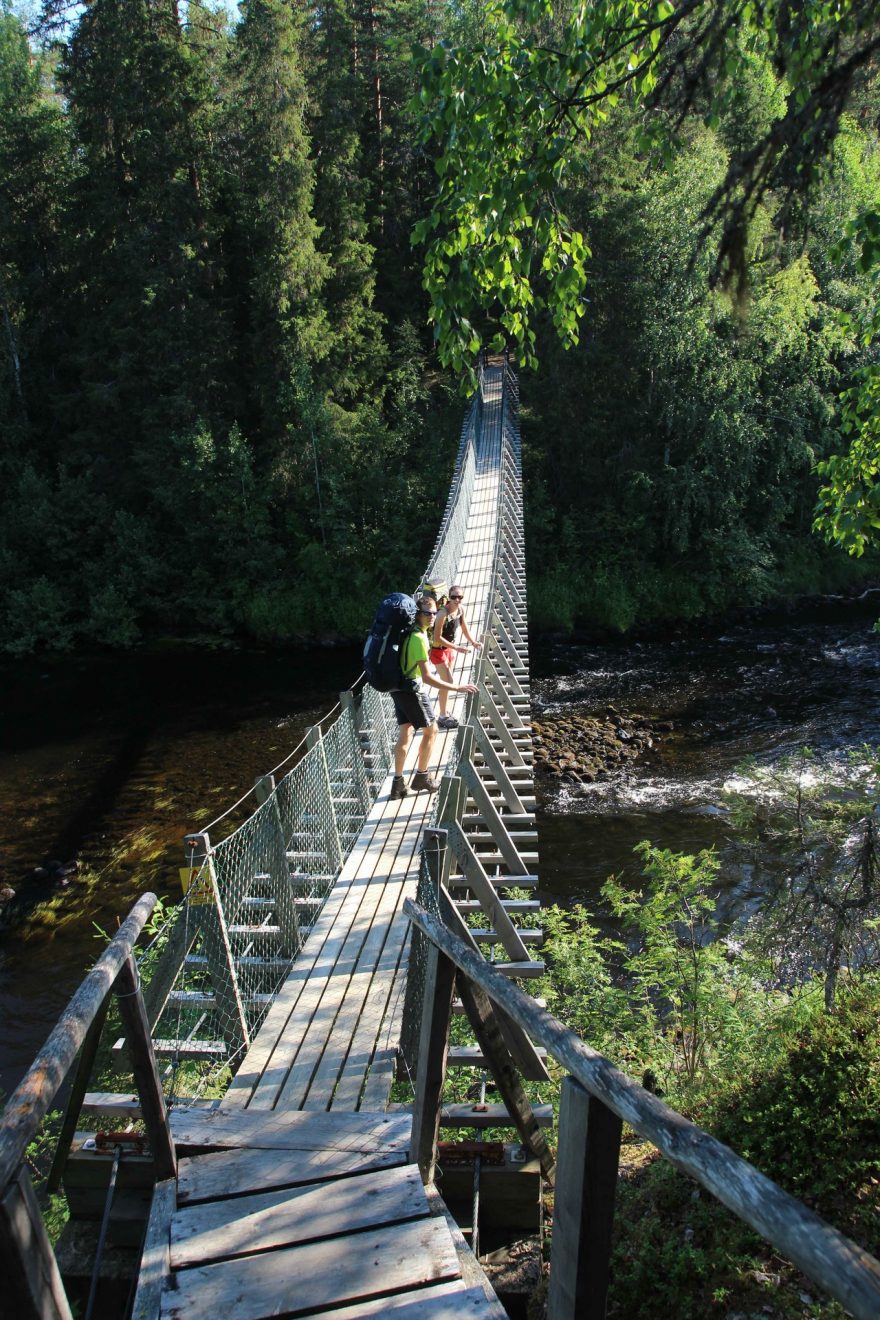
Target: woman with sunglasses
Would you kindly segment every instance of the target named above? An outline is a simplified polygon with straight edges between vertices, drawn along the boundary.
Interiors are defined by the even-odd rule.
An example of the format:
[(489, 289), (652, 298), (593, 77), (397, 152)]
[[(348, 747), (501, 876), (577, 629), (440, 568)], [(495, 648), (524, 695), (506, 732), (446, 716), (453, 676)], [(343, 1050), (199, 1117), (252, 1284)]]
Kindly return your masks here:
[[(450, 589), (446, 602), (438, 609), (433, 629), (433, 643), (430, 653), (430, 660), (440, 677), (448, 683), (453, 683), (453, 665), (456, 652), (466, 653), (469, 646), (457, 644), (456, 638), (459, 627), (467, 641), (474, 649), (481, 650), (481, 643), (475, 640), (469, 631), (462, 605), (463, 589), (455, 583)], [(437, 720), (438, 728), (451, 729), (458, 727), (458, 721), (446, 713), (449, 694), (449, 689), (440, 689), (439, 698), (440, 714)]]

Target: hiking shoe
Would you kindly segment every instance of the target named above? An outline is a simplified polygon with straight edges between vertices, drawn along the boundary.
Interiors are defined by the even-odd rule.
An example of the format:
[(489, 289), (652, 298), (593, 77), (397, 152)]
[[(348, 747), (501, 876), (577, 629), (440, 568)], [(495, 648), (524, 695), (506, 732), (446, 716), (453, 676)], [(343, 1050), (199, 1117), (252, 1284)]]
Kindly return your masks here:
[(459, 727), (459, 722), (455, 717), (447, 715), (440, 715), (437, 720), (438, 727), (445, 730), (455, 729)]
[(411, 783), (412, 791), (417, 792), (425, 790), (429, 792), (434, 792), (438, 790), (440, 786), (439, 782), (427, 771), (417, 771), (413, 776)]
[(403, 775), (396, 775), (393, 779), (392, 787), (390, 793), (390, 800), (401, 799), (408, 795), (408, 790)]

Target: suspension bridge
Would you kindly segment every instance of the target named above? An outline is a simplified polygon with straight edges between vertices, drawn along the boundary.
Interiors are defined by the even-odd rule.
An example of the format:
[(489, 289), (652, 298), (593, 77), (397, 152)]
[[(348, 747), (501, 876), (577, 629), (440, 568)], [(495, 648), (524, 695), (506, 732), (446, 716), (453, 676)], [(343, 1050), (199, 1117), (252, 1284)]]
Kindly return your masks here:
[[(250, 815), (216, 843), (208, 829), (185, 836), (187, 896), (146, 947), (133, 952), (156, 901), (145, 894), (87, 977), (0, 1119), (0, 1256), (9, 1315), (70, 1320), (74, 1294), (84, 1315), (163, 1318), (303, 1316), (502, 1317), (506, 1314), (479, 1264), (479, 1232), (487, 1201), (508, 1227), (540, 1228), (543, 1187), (555, 1195), (548, 1309), (551, 1320), (598, 1320), (605, 1312), (621, 1129), (625, 1120), (859, 1317), (880, 1315), (880, 1264), (740, 1158), (629, 1079), (551, 1016), (527, 988), (542, 971), (538, 856), (529, 714), (529, 668), (516, 375), (505, 361), (487, 360), (465, 419), (450, 494), (426, 578), (463, 585), (471, 631), (483, 647), (465, 656), (455, 680), (475, 682), (477, 693), (450, 699), (458, 724), (435, 743), (440, 791), (390, 799), (396, 726), (391, 700), (358, 681), (285, 766), (257, 778)], [(67, 1105), (47, 1188), (66, 1192), (72, 1224), (92, 1227), (88, 1253), (49, 1242), (24, 1155), (67, 1076)], [(89, 1090), (112, 1001), (120, 1024), (110, 1054), (133, 1092)], [(108, 1311), (110, 1258), (127, 1241), (136, 1261), (131, 1292)], [(485, 1101), (485, 1082), (453, 1105), (443, 1090), (454, 1067), (489, 1076), (500, 1100)], [(527, 1083), (549, 1085), (549, 1057), (565, 1075), (552, 1147), (553, 1108), (534, 1100)], [(440, 1144), (438, 1135), (464, 1130), (473, 1138)], [(485, 1142), (487, 1128), (513, 1140)]]

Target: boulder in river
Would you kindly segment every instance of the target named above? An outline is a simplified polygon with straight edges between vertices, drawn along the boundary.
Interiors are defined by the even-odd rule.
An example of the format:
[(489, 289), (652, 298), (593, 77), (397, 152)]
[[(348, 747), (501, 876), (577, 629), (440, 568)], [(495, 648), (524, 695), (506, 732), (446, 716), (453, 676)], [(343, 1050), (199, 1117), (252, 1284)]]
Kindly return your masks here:
[(571, 712), (546, 715), (532, 722), (532, 736), (535, 754), (534, 766), (537, 773), (566, 782), (592, 783), (605, 778), (616, 767), (642, 759), (656, 751), (658, 735), (673, 731), (672, 721), (654, 720), (642, 715), (623, 716), (614, 706), (608, 706), (602, 716)]

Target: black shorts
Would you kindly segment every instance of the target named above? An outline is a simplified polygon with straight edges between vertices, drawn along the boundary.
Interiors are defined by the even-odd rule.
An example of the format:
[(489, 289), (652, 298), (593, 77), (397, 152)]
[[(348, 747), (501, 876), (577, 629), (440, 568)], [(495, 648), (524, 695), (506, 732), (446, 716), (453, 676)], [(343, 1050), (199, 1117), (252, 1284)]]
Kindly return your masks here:
[(417, 729), (424, 728), (433, 723), (435, 718), (432, 705), (425, 692), (421, 689), (412, 691), (402, 690), (396, 690), (391, 692), (397, 719), (399, 725), (411, 725)]

